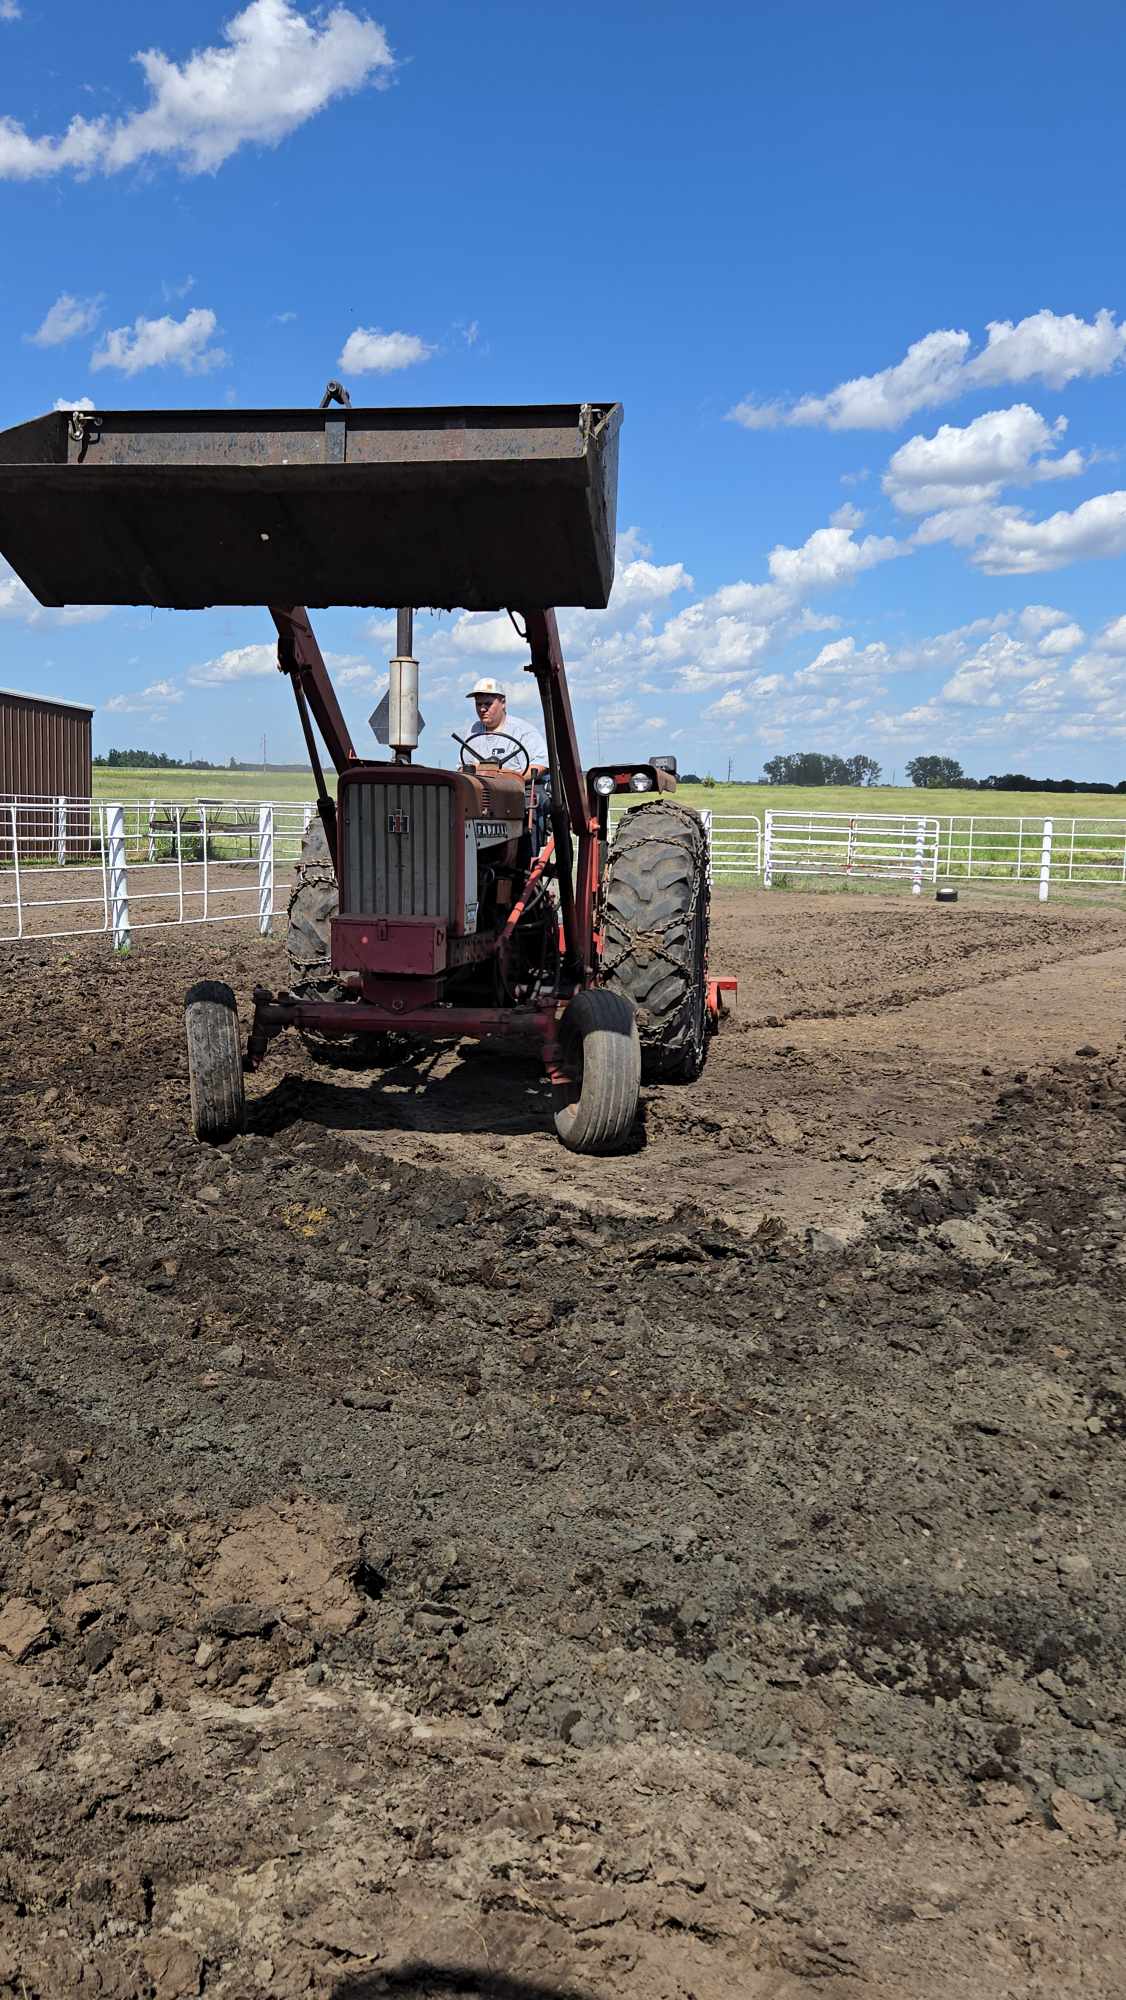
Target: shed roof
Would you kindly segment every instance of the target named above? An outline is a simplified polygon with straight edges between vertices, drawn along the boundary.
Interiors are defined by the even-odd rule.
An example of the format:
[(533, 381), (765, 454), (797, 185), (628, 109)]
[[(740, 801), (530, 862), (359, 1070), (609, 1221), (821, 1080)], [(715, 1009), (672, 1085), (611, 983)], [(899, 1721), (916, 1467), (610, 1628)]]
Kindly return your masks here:
[(36, 693), (0, 688), (0, 698), (32, 702), (38, 706), (43, 706), (76, 710), (91, 716), (95, 711), (93, 705), (84, 704)]

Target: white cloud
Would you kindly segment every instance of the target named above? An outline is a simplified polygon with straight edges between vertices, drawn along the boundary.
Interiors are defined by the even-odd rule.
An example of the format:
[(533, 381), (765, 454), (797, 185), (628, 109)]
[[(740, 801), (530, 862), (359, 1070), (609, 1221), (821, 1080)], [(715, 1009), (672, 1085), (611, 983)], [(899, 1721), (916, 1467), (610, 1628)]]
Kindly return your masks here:
[(1126, 614), (1111, 622), (1100, 635), (1098, 643), (1100, 649), (1113, 653), (1126, 652)]
[(912, 344), (902, 361), (873, 375), (852, 378), (822, 397), (807, 395), (788, 407), (777, 404), (765, 406), (741, 403), (729, 413), (733, 420), (753, 429), (777, 425), (820, 426), (835, 430), (862, 428), (895, 428), (916, 410), (946, 401), (956, 394), (971, 344), (969, 333), (946, 330), (933, 333)]
[(892, 662), (887, 645), (881, 641), (873, 642), (861, 649), (852, 636), (846, 636), (823, 647), (811, 663), (795, 675), (795, 683), (816, 682), (832, 676), (847, 676), (851, 679), (886, 672)]
[(1038, 378), (1057, 391), (1080, 377), (1097, 377), (1109, 373), (1126, 355), (1126, 322), (1116, 322), (1112, 313), (1103, 308), (1090, 323), (1073, 314), (1059, 316), (1045, 308), (1017, 323), (1002, 321), (989, 323), (987, 346), (969, 366), (974, 385), (1010, 384)]
[(19, 577), (0, 559), (0, 618), (17, 619), (30, 626), (62, 627), (97, 622), (109, 615), (109, 607), (79, 604), (49, 608), (40, 605)]
[(1022, 509), (997, 508), (981, 522), (979, 531), (984, 537), (984, 545), (974, 552), (973, 562), (991, 574), (1032, 574), (1053, 570), (1074, 561), (1113, 557), (1126, 553), (1126, 491), (1115, 491), (1090, 498), (1071, 511), (1062, 510), (1041, 521), (1031, 521)]
[(703, 711), (704, 718), (708, 720), (723, 720), (737, 716), (751, 707), (751, 701), (746, 693), (732, 688)]
[(879, 739), (909, 737), (917, 737), (919, 732), (949, 728), (950, 717), (934, 703), (924, 703), (897, 714), (884, 711), (874, 713), (867, 718), (866, 729)]
[(398, 331), (385, 333), (377, 329), (357, 328), (349, 335), (336, 365), (342, 372), (351, 374), (393, 372), (427, 360), (433, 351), (419, 336)]
[(916, 435), (893, 454), (882, 482), (885, 493), (902, 512), (923, 513), (992, 501), (1005, 485), (1072, 476), (1085, 469), (1082, 454), (1074, 450), (1059, 458), (1050, 455), (1068, 426), (1062, 416), (1051, 425), (1027, 404), (984, 413), (966, 426), (943, 425), (932, 437)]
[(137, 692), (114, 695), (99, 706), (102, 714), (156, 713), (182, 700), (182, 694), (170, 680), (162, 679)]
[(902, 360), (874, 374), (852, 378), (822, 396), (806, 395), (791, 403), (743, 401), (728, 413), (732, 420), (752, 429), (786, 426), (817, 426), (833, 430), (897, 428), (917, 411), (951, 401), (976, 388), (1038, 379), (1057, 390), (1076, 378), (1105, 375), (1126, 356), (1126, 325), (1104, 308), (1089, 323), (1072, 314), (1058, 315), (1045, 308), (1016, 324), (1003, 320), (988, 324), (986, 345), (973, 357), (971, 334), (960, 330), (940, 329), (911, 344)]
[(1040, 655), (1046, 657), (1060, 657), (1074, 651), (1083, 644), (1086, 635), (1082, 627), (1077, 623), (1068, 623), (1054, 628), (1042, 638), (1037, 649)]
[(1058, 626), (1066, 624), (1068, 620), (1067, 614), (1055, 607), (1045, 605), (1034, 604), (1025, 607), (1020, 613), (1017, 621), (1022, 632), (1029, 637), (1038, 637)]
[(863, 525), (865, 514), (855, 503), (848, 501), (840, 505), (830, 516), (830, 526), (857, 529)]
[(155, 48), (136, 53), (149, 89), (147, 106), (121, 119), (74, 117), (61, 137), (33, 137), (14, 120), (0, 117), (0, 178), (28, 180), (68, 170), (81, 174), (118, 172), (149, 158), (171, 158), (189, 173), (213, 172), (245, 143), (274, 146), (339, 97), (371, 83), (385, 83), (394, 64), (383, 28), (338, 4), (322, 17), (306, 16), (286, 0), (255, 0), (223, 26), (223, 45), (200, 49), (180, 65)]
[(57, 398), (54, 405), (55, 410), (60, 412), (83, 411), (94, 411), (97, 407), (94, 400), (87, 396), (75, 398)]
[(189, 670), (187, 680), (191, 686), (227, 685), (250, 678), (267, 677), (277, 671), (277, 646), (264, 641), (238, 648), (229, 650), (215, 659)]
[(773, 580), (793, 597), (828, 588), (850, 580), (859, 573), (903, 553), (901, 546), (893, 537), (868, 536), (861, 542), (856, 542), (852, 528), (837, 526), (816, 530), (799, 549), (777, 546), (768, 557), (768, 567)]
[(450, 646), (459, 654), (487, 656), (517, 656), (528, 659), (528, 642), (521, 638), (506, 613), (461, 613), (449, 629), (448, 638)]
[(21, 18), (22, 11), (16, 0), (0, 0), (0, 21), (14, 22)]
[(91, 331), (97, 322), (103, 301), (101, 295), (84, 299), (65, 292), (56, 299), (35, 332), (25, 337), (32, 343), (45, 347), (59, 345), (74, 337)]
[(31, 593), (16, 574), (4, 565), (0, 570), (0, 617), (22, 618), (30, 623), (39, 607)]
[(623, 563), (619, 562), (614, 581), (609, 608), (615, 611), (629, 610), (661, 602), (677, 592), (693, 588), (693, 578), (681, 562), (657, 565), (641, 557)]
[(644, 538), (639, 528), (634, 524), (618, 531), (616, 539), (616, 560), (618, 565), (622, 566), (638, 558), (649, 558), (653, 552), (652, 547)]
[(190, 374), (206, 373), (226, 364), (229, 358), (223, 350), (208, 346), (217, 324), (215, 313), (208, 309), (194, 308), (180, 322), (167, 315), (157, 319), (136, 318), (132, 326), (109, 330), (92, 356), (90, 366), (95, 370), (111, 368), (132, 376), (150, 367), (175, 366)]
[(333, 670), (333, 679), (341, 688), (372, 689), (386, 680), (386, 670), (381, 676), (372, 665), (355, 665)]
[(941, 691), (944, 701), (979, 706), (1000, 706), (1003, 698), (1008, 699), (1006, 684), (1043, 680), (1045, 670), (1040, 648), (1013, 634), (996, 633), (963, 663)]

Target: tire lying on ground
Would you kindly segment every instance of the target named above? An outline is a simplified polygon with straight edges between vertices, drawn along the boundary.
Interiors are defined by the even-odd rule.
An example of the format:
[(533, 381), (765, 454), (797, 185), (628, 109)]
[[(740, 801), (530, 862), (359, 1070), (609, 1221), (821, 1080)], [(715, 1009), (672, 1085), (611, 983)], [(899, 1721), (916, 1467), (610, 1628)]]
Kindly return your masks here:
[(219, 981), (200, 981), (188, 990), (185, 1000), (185, 1023), (188, 1057), (192, 1129), (199, 1140), (222, 1145), (242, 1130), (245, 1118), (244, 1076), (236, 997), (230, 986)]
[(603, 986), (629, 1000), (636, 1013), (644, 1078), (691, 1081), (699, 1075), (704, 1063), (708, 1033), (707, 980), (710, 902), (707, 842), (703, 821), (693, 809), (660, 797), (633, 808), (620, 820), (610, 851), (604, 883)]

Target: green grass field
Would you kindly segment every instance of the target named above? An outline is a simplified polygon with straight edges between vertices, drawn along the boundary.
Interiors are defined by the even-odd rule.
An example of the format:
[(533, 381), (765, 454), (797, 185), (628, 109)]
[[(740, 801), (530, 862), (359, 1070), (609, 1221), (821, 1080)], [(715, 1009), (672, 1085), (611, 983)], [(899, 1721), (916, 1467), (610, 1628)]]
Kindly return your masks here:
[(846, 787), (739, 786), (718, 783), (713, 787), (682, 787), (678, 795), (694, 806), (721, 814), (759, 814), (770, 808), (776, 811), (899, 814), (945, 818), (950, 815), (1073, 818), (1126, 818), (1126, 794), (1093, 795), (953, 790), (923, 790), (911, 787), (862, 788)]
[[(903, 814), (944, 818), (949, 815), (1107, 819), (1126, 819), (1126, 794), (1104, 795), (985, 792), (957, 790), (925, 791), (909, 787), (888, 788), (745, 786), (717, 784), (713, 787), (685, 786), (677, 793), (686, 803), (721, 814), (762, 814), (765, 810)], [(315, 793), (311, 773), (300, 771), (125, 770), (95, 767), (94, 796), (99, 799), (180, 801), (200, 799), (234, 799), (311, 800)]]
[(197, 769), (130, 769), (95, 766), (93, 773), (93, 797), (123, 803), (154, 799), (162, 803), (204, 800), (236, 800), (307, 801), (315, 796), (314, 782), (310, 771), (240, 771)]

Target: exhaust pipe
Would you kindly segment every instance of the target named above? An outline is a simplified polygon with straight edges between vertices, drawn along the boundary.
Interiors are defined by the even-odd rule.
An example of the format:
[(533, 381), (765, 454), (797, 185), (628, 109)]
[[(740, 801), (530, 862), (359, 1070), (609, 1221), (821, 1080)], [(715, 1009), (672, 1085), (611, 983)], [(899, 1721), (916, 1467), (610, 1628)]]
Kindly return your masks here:
[(397, 612), (396, 656), (389, 661), (389, 692), (388, 741), (395, 763), (409, 764), (419, 740), (419, 716), (418, 699), (419, 665), (413, 654), (413, 607), (400, 607)]

